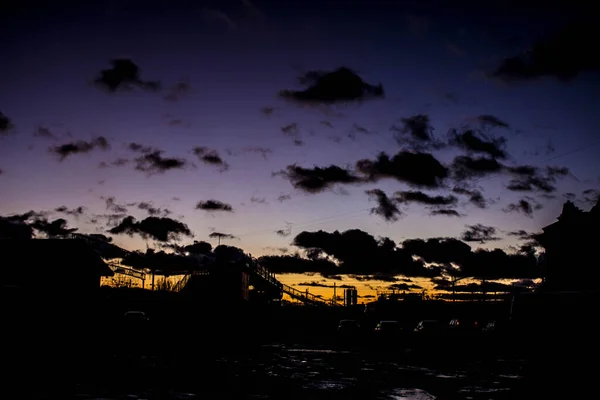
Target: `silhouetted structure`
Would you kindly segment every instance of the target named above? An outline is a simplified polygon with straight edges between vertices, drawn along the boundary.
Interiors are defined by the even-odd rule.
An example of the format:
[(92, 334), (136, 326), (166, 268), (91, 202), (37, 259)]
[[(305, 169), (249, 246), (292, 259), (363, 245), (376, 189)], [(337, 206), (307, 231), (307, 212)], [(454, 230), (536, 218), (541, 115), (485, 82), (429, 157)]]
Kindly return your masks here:
[(538, 238), (539, 243), (545, 248), (544, 262), (546, 271), (544, 280), (543, 289), (552, 291), (567, 290), (597, 290), (598, 279), (600, 278), (599, 259), (597, 247), (600, 242), (600, 201), (588, 212), (583, 211), (575, 206), (570, 200), (563, 205), (563, 210), (557, 221), (543, 228), (543, 232)]
[(6, 291), (10, 290), (33, 301), (38, 300), (44, 305), (63, 300), (65, 305), (74, 306), (84, 304), (95, 299), (99, 292), (101, 276), (112, 276), (113, 272), (104, 262), (98, 253), (83, 240), (55, 239), (33, 239), (31, 240), (0, 240), (0, 252), (3, 257), (3, 267), (0, 276), (0, 288)]

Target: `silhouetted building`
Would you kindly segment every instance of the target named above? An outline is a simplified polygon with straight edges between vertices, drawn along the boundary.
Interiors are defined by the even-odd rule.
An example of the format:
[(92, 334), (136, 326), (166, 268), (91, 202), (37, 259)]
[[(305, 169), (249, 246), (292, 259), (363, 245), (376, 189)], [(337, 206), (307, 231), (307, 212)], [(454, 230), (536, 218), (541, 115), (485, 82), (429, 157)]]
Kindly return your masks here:
[(539, 236), (538, 240), (545, 249), (545, 254), (543, 260), (545, 271), (543, 289), (552, 291), (565, 290), (597, 290), (600, 276), (600, 261), (598, 250), (600, 243), (600, 200), (590, 211), (585, 212), (575, 206), (570, 200), (563, 205), (563, 211), (556, 222), (543, 228), (543, 233)]
[[(0, 240), (0, 254), (2, 254), (2, 270), (0, 274), (0, 290), (9, 291), (32, 300), (39, 300), (45, 303), (54, 303), (62, 300), (64, 304), (75, 306), (84, 304), (95, 299), (99, 292), (101, 277), (114, 275), (112, 271), (104, 262), (98, 253), (83, 240), (72, 239), (34, 239), (30, 240)], [(32, 303), (31, 307), (38, 307), (37, 303)]]

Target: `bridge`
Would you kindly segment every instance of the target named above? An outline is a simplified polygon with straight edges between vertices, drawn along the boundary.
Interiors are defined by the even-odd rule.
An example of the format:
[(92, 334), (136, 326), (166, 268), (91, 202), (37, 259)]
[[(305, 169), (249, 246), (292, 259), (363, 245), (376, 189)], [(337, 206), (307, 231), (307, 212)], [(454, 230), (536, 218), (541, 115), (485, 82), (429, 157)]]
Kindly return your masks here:
[[(285, 294), (291, 298), (304, 304), (310, 306), (324, 307), (331, 306), (339, 306), (339, 303), (325, 299), (320, 296), (309, 293), (308, 290), (301, 291), (291, 286), (281, 283), (271, 271), (261, 265), (254, 258), (250, 258), (245, 264), (244, 269), (249, 275), (253, 286), (271, 294), (275, 298), (280, 298)], [(171, 291), (180, 292), (186, 289), (193, 276), (206, 276), (210, 275), (210, 268), (204, 268), (199, 270), (189, 271), (176, 283), (170, 289)], [(115, 263), (109, 263), (109, 267), (116, 273), (123, 274), (138, 279), (142, 281), (142, 288), (147, 277), (143, 271)], [(156, 271), (155, 274), (161, 275), (160, 271)]]

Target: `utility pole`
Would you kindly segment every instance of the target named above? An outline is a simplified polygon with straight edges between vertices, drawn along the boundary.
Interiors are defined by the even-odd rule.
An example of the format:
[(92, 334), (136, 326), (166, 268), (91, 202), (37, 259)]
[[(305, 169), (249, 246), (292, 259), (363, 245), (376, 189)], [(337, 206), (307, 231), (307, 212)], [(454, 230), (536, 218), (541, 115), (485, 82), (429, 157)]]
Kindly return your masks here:
[(336, 291), (336, 282), (334, 282), (333, 291), (333, 303), (335, 304), (337, 302)]

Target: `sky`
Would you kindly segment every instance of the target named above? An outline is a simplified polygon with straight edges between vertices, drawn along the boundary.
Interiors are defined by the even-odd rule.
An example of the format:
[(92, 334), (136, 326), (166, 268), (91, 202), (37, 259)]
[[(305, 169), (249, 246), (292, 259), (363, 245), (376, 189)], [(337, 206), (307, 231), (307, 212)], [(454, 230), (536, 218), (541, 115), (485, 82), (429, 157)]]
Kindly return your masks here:
[[(186, 223), (195, 239), (218, 243), (208, 235), (217, 232), (235, 236), (221, 241), (257, 256), (298, 251), (290, 242), (303, 231), (358, 229), (399, 242), (412, 238), (463, 237), (469, 226), (493, 227), (495, 240), (475, 240), (471, 247), (502, 248), (519, 245), (515, 231), (536, 232), (555, 220), (567, 198), (586, 210), (592, 206), (600, 188), (599, 91), (598, 65), (577, 52), (586, 45), (557, 47), (561, 61), (548, 61), (552, 51), (532, 45), (551, 36), (586, 13), (565, 1), (510, 9), (507, 2), (459, 2), (451, 9), (442, 1), (285, 1), (226, 1), (8, 1), (0, 14), (0, 34), (4, 45), (0, 76), (0, 155), (0, 216), (43, 210), (86, 233), (106, 233), (129, 215), (140, 221), (152, 214)], [(344, 66), (366, 83), (384, 90), (359, 101), (310, 101), (293, 93), (304, 89), (298, 78), (310, 71), (332, 72)], [(433, 171), (431, 164), (403, 164), (404, 173), (387, 173), (372, 164), (382, 151), (392, 156), (402, 151), (430, 153), (451, 172), (425, 184), (416, 175)], [(140, 70), (112, 91), (101, 71), (111, 69), (113, 59), (123, 59)], [(491, 157), (501, 163), (501, 171), (460, 173), (455, 157)], [(115, 243), (131, 251), (155, 245), (137, 235), (113, 234)], [(351, 173), (339, 179), (302, 168), (337, 166)], [(423, 138), (405, 127), (423, 120), (429, 128)], [(378, 206), (383, 199), (378, 189), (394, 204), (387, 217)], [(304, 185), (305, 174), (318, 174), (319, 185)], [(173, 168), (160, 169), (165, 158), (175, 159)], [(538, 170), (520, 174), (518, 166), (534, 166)], [(370, 167), (358, 168), (358, 160), (372, 160)], [(505, 61), (518, 55), (526, 66)]]

